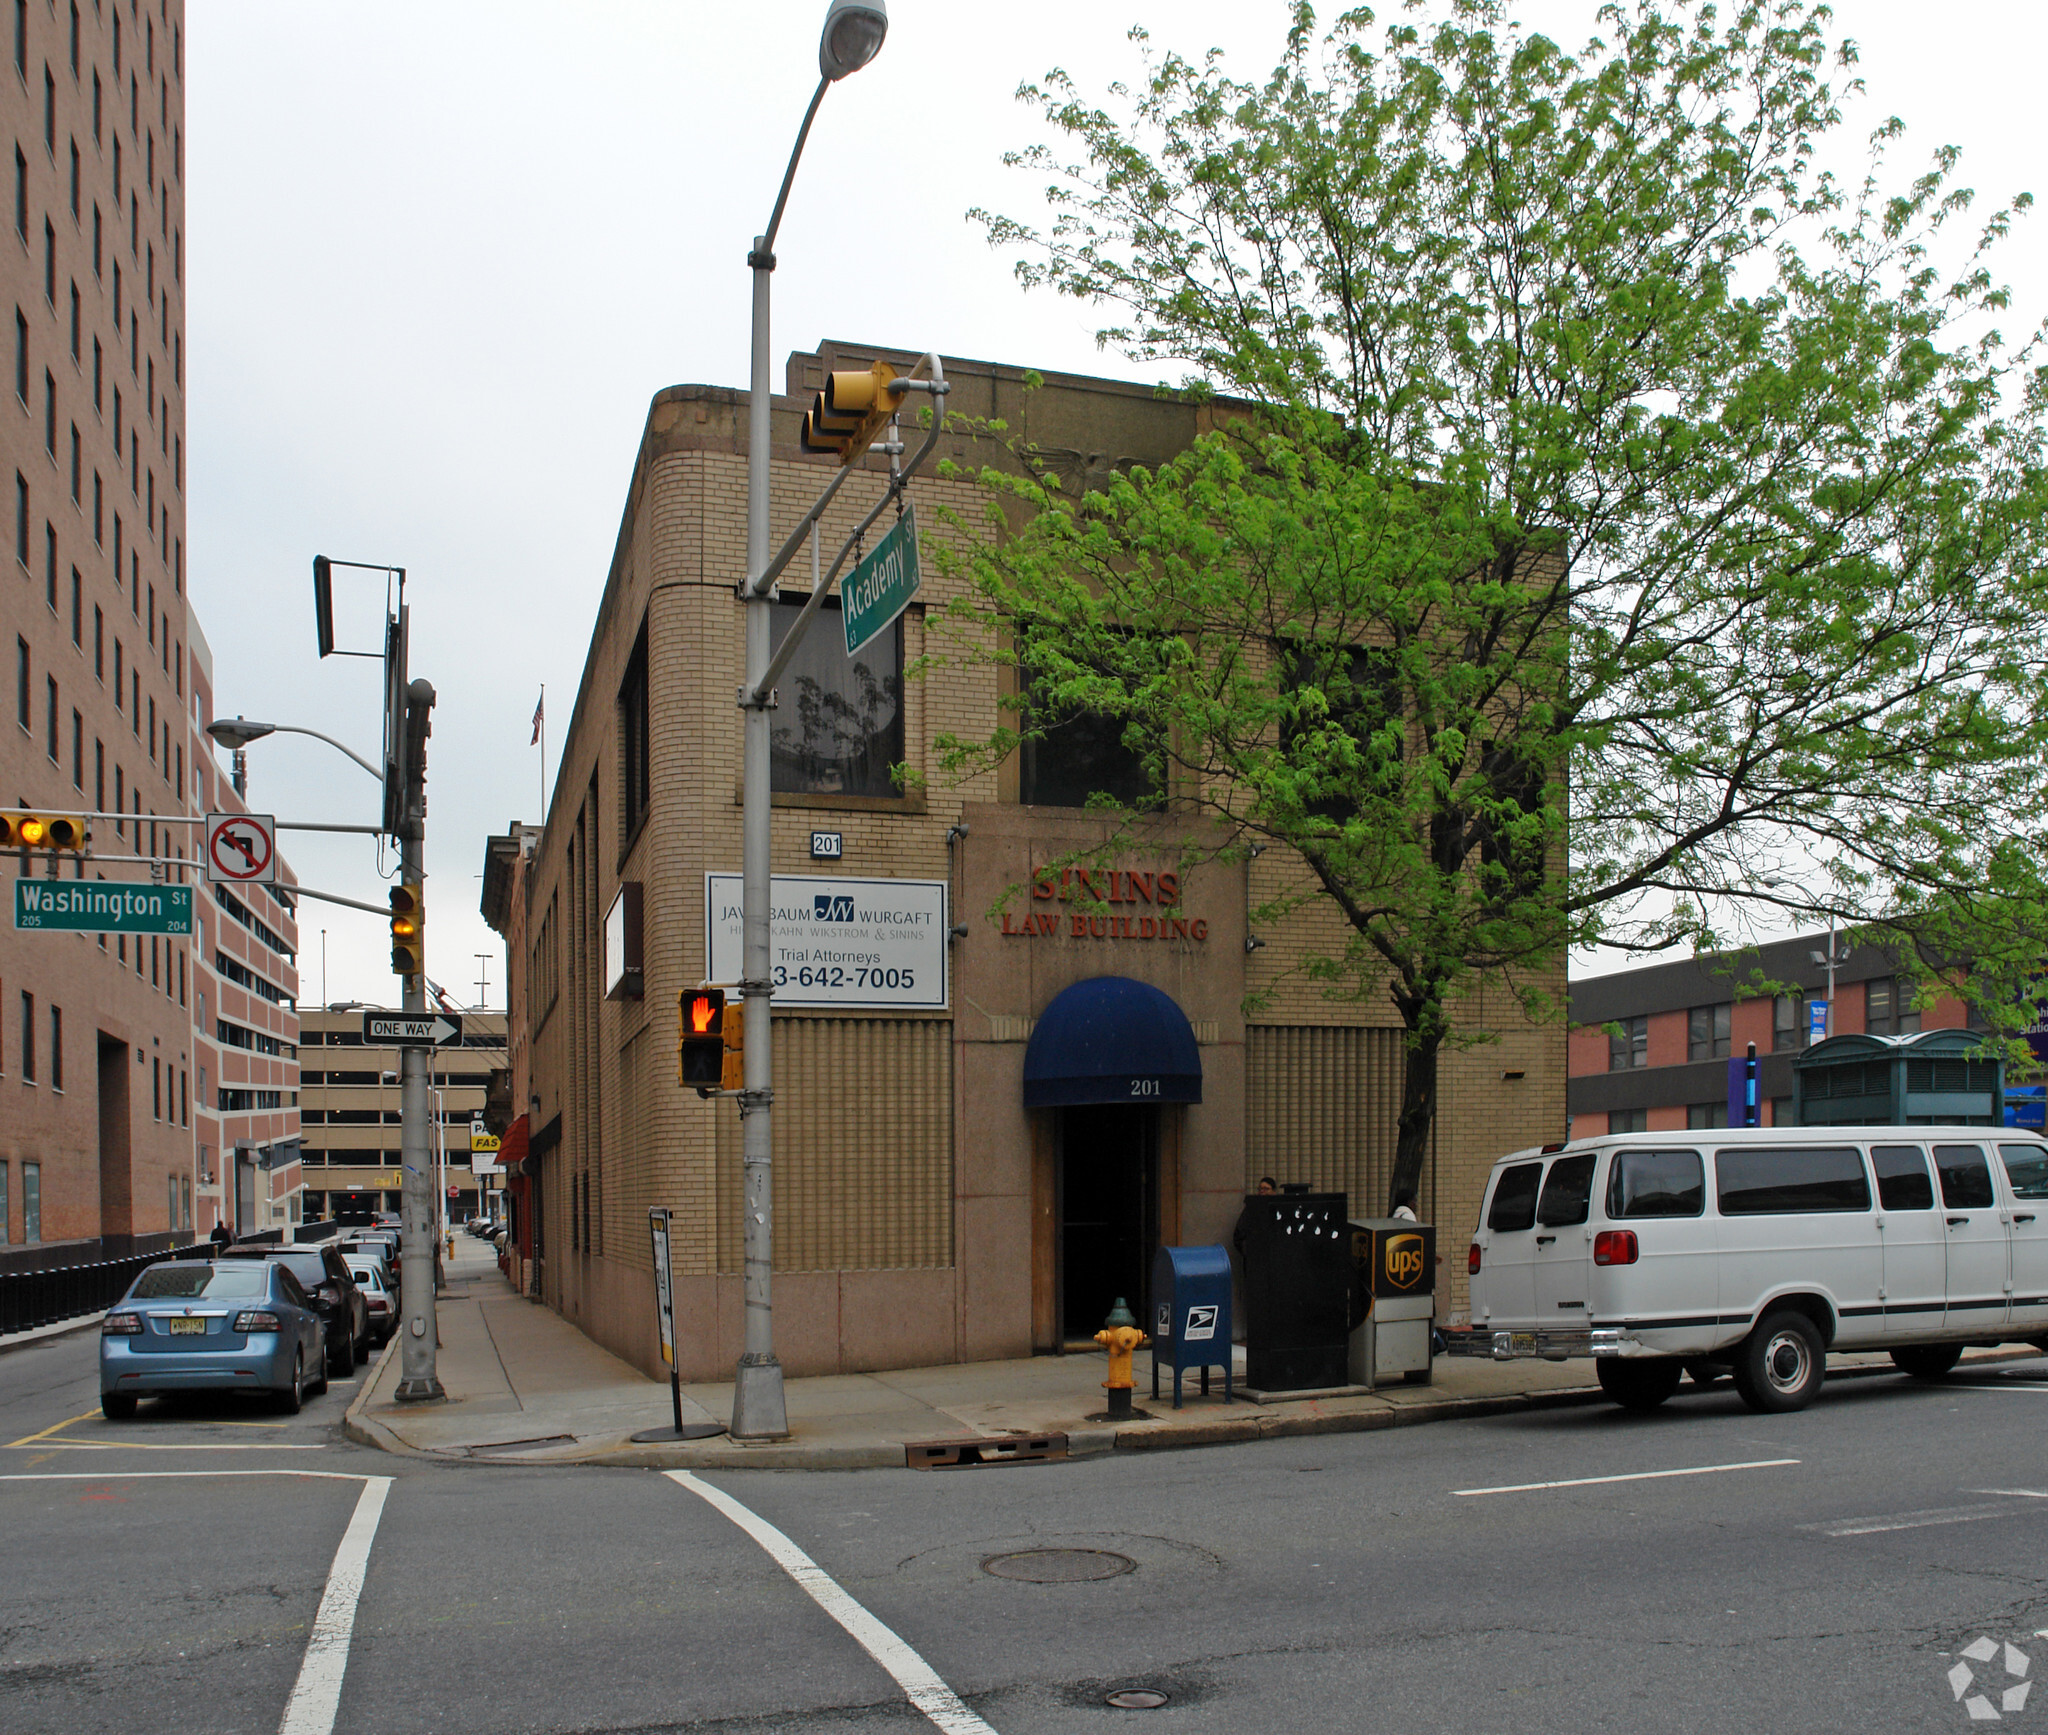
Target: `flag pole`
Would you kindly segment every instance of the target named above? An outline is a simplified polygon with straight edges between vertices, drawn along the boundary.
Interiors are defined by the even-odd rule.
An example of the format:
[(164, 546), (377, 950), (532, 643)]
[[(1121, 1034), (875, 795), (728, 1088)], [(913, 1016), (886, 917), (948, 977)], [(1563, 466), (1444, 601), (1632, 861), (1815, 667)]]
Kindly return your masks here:
[(538, 820), (544, 825), (546, 818), (547, 800), (545, 722), (545, 686), (543, 682), (540, 691), (540, 698), (537, 710), (539, 724), (538, 731), (540, 751), (540, 776)]

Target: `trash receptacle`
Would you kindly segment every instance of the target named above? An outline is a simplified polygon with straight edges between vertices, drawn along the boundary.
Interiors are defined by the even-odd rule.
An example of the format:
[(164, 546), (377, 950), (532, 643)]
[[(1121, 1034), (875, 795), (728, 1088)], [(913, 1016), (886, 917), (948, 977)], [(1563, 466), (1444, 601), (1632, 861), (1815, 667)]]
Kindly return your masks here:
[(1352, 1274), (1346, 1193), (1248, 1195), (1241, 1224), (1247, 1327), (1247, 1386), (1257, 1391), (1289, 1391), (1333, 1388), (1347, 1384), (1348, 1335)]
[(1394, 1218), (1353, 1219), (1349, 1225), (1357, 1292), (1348, 1361), (1351, 1383), (1372, 1386), (1400, 1375), (1412, 1383), (1425, 1383), (1431, 1378), (1434, 1308), (1435, 1226)]
[(1218, 1364), (1224, 1369), (1224, 1402), (1232, 1399), (1232, 1277), (1228, 1253), (1223, 1246), (1159, 1247), (1155, 1256), (1151, 1289), (1154, 1311), (1152, 1342), (1152, 1397), (1158, 1398), (1161, 1365), (1173, 1369), (1173, 1407), (1182, 1408), (1182, 1376), (1185, 1370), (1200, 1369), (1202, 1395), (1209, 1395), (1209, 1369)]

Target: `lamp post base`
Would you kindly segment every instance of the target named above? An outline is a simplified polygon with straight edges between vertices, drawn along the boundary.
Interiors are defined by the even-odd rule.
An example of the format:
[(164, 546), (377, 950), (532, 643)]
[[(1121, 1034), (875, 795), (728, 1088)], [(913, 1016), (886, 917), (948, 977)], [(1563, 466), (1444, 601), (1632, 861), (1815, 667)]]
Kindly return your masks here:
[(729, 1434), (735, 1440), (775, 1440), (789, 1437), (786, 1408), (783, 1369), (771, 1353), (758, 1362), (743, 1355), (737, 1367), (733, 1411)]
[(437, 1377), (402, 1379), (394, 1390), (394, 1401), (402, 1403), (411, 1403), (445, 1401), (446, 1393)]

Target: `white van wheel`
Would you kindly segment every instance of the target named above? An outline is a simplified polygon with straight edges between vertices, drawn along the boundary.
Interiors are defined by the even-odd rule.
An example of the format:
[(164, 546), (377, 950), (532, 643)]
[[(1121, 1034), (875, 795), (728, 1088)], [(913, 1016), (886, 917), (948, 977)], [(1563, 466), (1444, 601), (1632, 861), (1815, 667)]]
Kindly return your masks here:
[(1596, 1360), (1597, 1377), (1604, 1394), (1625, 1409), (1640, 1413), (1656, 1409), (1675, 1393), (1680, 1382), (1682, 1370), (1680, 1362), (1664, 1359), (1627, 1359), (1607, 1357)]
[(1891, 1358), (1900, 1371), (1916, 1379), (1931, 1381), (1943, 1378), (1955, 1367), (1961, 1357), (1963, 1345), (1946, 1345), (1916, 1346), (1892, 1350)]
[(1817, 1394), (1824, 1379), (1824, 1351), (1819, 1332), (1804, 1314), (1783, 1310), (1766, 1317), (1745, 1340), (1733, 1370), (1739, 1394), (1751, 1409), (1763, 1413), (1787, 1413), (1805, 1408)]

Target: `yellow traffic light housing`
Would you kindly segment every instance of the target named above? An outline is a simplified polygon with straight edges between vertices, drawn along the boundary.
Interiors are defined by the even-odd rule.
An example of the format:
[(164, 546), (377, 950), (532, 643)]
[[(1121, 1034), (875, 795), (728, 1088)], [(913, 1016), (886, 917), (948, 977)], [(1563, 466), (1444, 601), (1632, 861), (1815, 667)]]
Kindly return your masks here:
[(83, 819), (77, 816), (11, 811), (0, 814), (0, 847), (34, 850), (83, 851), (88, 836)]
[(727, 1000), (720, 1021), (723, 1042), (721, 1088), (731, 1093), (745, 1089), (744, 1069), (745, 1004), (743, 999)]
[(708, 1095), (712, 1090), (724, 1088), (726, 995), (723, 988), (705, 987), (681, 993), (678, 1006), (679, 1034), (678, 1053), (679, 1083)]
[(868, 371), (828, 373), (824, 389), (815, 396), (812, 409), (805, 416), (801, 438), (802, 450), (813, 453), (837, 452), (843, 465), (854, 463), (881, 434), (900, 407), (901, 393), (887, 389), (898, 374), (891, 364), (877, 360)]
[(391, 967), (400, 977), (424, 974), (424, 924), (423, 887), (417, 883), (407, 883), (391, 887), (389, 894), (390, 909)]

